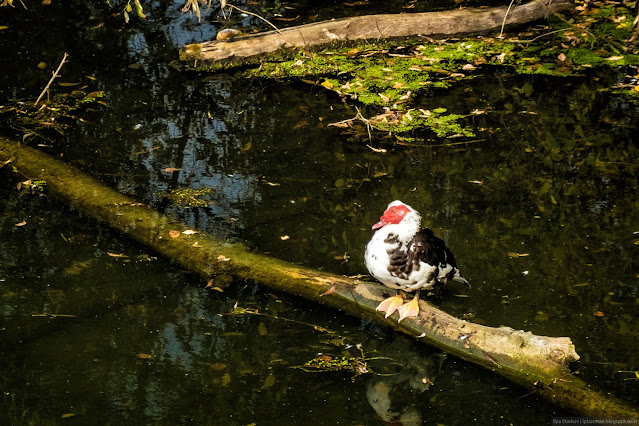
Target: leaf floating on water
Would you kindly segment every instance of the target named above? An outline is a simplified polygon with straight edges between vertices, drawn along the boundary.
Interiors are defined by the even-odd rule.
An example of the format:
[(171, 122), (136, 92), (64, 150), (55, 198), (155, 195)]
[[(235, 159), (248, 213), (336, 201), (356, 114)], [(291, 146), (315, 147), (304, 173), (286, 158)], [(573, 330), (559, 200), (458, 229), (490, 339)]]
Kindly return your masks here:
[(143, 359), (150, 359), (153, 357), (149, 354), (143, 353), (139, 353), (138, 356), (138, 358)]
[(181, 170), (181, 168), (169, 167), (166, 168), (162, 170), (165, 172), (170, 172), (168, 173), (179, 171)]
[(272, 374), (265, 379), (264, 384), (263, 384), (261, 389), (266, 389), (271, 387), (276, 383), (276, 379), (274, 375)]
[(221, 385), (224, 386), (228, 386), (231, 382), (231, 377), (229, 373), (226, 373), (222, 376), (221, 381)]
[(267, 328), (263, 322), (260, 322), (258, 326), (258, 333), (260, 336), (264, 336), (268, 334)]
[(181, 233), (180, 231), (176, 230), (170, 230), (169, 232), (169, 236), (172, 238), (178, 238)]
[(213, 363), (209, 365), (210, 368), (215, 371), (220, 371), (225, 369), (226, 367), (226, 365), (222, 363)]
[(380, 148), (375, 148), (369, 145), (366, 146), (375, 152), (382, 153), (386, 153), (387, 151), (386, 149)]
[(327, 80), (323, 82), (322, 81), (321, 86), (322, 86), (330, 90), (332, 90), (334, 86), (330, 81)]
[(107, 255), (111, 257), (118, 258), (127, 258), (130, 256), (121, 253), (119, 254), (107, 252)]

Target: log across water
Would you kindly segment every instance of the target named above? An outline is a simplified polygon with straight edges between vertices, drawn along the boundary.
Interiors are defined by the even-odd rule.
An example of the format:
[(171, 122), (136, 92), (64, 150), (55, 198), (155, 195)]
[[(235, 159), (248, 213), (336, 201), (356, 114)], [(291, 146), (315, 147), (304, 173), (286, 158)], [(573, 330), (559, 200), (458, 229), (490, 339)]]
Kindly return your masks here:
[(79, 211), (109, 225), (206, 279), (219, 274), (230, 274), (239, 279), (254, 280), (271, 289), (295, 295), (339, 309), (348, 314), (374, 320), (466, 360), (491, 370), (537, 393), (564, 408), (586, 416), (596, 417), (639, 418), (638, 410), (617, 399), (597, 390), (570, 373), (569, 363), (580, 359), (569, 337), (540, 336), (506, 327), (493, 328), (458, 319), (421, 300), (418, 318), (409, 318), (398, 324), (395, 318), (385, 319), (375, 308), (382, 298), (384, 286), (316, 270), (250, 251), (240, 244), (230, 244), (205, 234), (197, 234), (198, 247), (192, 246), (196, 239), (182, 233), (175, 239), (168, 232), (188, 230), (185, 225), (159, 213), (108, 187), (77, 169), (37, 150), (0, 136), (0, 164), (8, 161), (22, 173), (32, 179), (44, 180), (50, 193)]
[(433, 37), (447, 37), (463, 34), (477, 34), (500, 30), (501, 26), (510, 27), (527, 23), (546, 18), (550, 14), (574, 9), (573, 0), (535, 0), (512, 8), (504, 7), (473, 9), (456, 9), (448, 11), (396, 14), (368, 15), (320, 22), (227, 39), (187, 45), (180, 50), (180, 58), (194, 68), (202, 70), (236, 66), (258, 61), (265, 55), (294, 49), (317, 48), (333, 43), (400, 38), (424, 36)]

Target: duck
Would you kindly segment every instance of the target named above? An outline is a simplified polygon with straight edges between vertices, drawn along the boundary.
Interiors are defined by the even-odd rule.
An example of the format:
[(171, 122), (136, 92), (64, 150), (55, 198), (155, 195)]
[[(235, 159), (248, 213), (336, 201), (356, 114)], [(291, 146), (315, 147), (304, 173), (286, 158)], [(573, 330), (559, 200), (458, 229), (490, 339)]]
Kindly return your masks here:
[[(397, 290), (396, 295), (383, 300), (375, 309), (384, 313), (386, 318), (392, 315), (395, 311), (399, 312), (399, 323), (406, 318), (417, 317), (419, 312), (419, 291), (431, 289), (438, 284), (444, 284), (451, 280), (470, 286), (469, 282), (464, 278), (458, 268), (453, 254), (442, 239), (438, 238), (430, 229), (421, 227), (421, 216), (416, 210), (398, 199), (389, 204), (378, 222), (372, 226), (374, 233), (365, 250), (365, 265), (371, 275), (387, 287)], [(403, 292), (416, 293), (410, 302), (404, 303)]]

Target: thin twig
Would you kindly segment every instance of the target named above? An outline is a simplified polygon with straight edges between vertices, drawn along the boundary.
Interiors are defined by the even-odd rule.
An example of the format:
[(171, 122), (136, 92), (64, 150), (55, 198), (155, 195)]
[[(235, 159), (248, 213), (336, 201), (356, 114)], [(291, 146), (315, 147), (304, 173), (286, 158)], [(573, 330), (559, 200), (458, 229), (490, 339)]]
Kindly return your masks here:
[(282, 37), (286, 38), (286, 36), (273, 24), (264, 18), (259, 15), (242, 9), (236, 6), (226, 2), (226, 6), (236, 9), (242, 13), (245, 13), (256, 17), (262, 20), (268, 24), (276, 30)]
[(500, 31), (500, 33), (498, 37), (499, 38), (503, 37), (503, 33), (508, 15), (513, 4), (515, 0), (511, 0), (511, 1), (505, 14)]
[(551, 31), (538, 36), (530, 40), (512, 40), (513, 43), (531, 43), (543, 37), (559, 32), (565, 31), (571, 28), (563, 28), (557, 30)]
[(40, 95), (37, 99), (34, 104), (35, 107), (47, 91), (54, 80), (57, 76), (66, 60), (69, 54), (65, 53), (64, 56), (57, 69), (53, 74), (50, 80), (43, 90)]

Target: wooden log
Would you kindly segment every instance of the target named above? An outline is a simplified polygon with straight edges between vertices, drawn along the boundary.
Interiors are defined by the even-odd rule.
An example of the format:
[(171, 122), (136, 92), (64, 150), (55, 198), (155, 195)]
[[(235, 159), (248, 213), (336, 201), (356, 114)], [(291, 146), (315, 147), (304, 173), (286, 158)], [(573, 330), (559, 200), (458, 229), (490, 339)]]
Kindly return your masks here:
[(478, 9), (458, 9), (447, 11), (417, 13), (370, 15), (326, 21), (227, 39), (187, 45), (180, 50), (180, 59), (197, 69), (214, 69), (226, 66), (235, 66), (257, 61), (264, 55), (304, 48), (314, 48), (333, 43), (408, 37), (427, 36), (432, 37), (465, 34), (477, 34), (498, 30), (504, 25), (508, 27), (532, 22), (546, 17), (552, 13), (574, 10), (573, 0), (535, 0), (528, 3), (513, 7), (509, 10), (505, 7)]
[[(320, 271), (249, 251), (243, 245), (226, 243), (206, 234), (185, 235), (186, 227), (181, 223), (165, 216), (106, 186), (71, 166), (17, 142), (0, 137), (0, 164), (9, 161), (22, 173), (32, 179), (44, 180), (48, 191), (76, 209), (121, 231), (133, 239), (178, 262), (206, 280), (219, 274), (230, 274), (242, 280), (254, 280), (267, 287), (337, 308), (351, 315), (369, 318), (464, 359), (489, 369), (537, 393), (564, 408), (586, 416), (594, 417), (639, 418), (639, 411), (624, 402), (597, 390), (571, 374), (568, 363), (580, 359), (569, 337), (545, 337), (507, 327), (492, 328), (458, 319), (421, 300), (418, 318), (409, 318), (400, 323), (393, 317), (386, 319), (374, 309), (382, 299), (383, 286), (372, 283)], [(181, 232), (177, 237), (175, 231)]]

